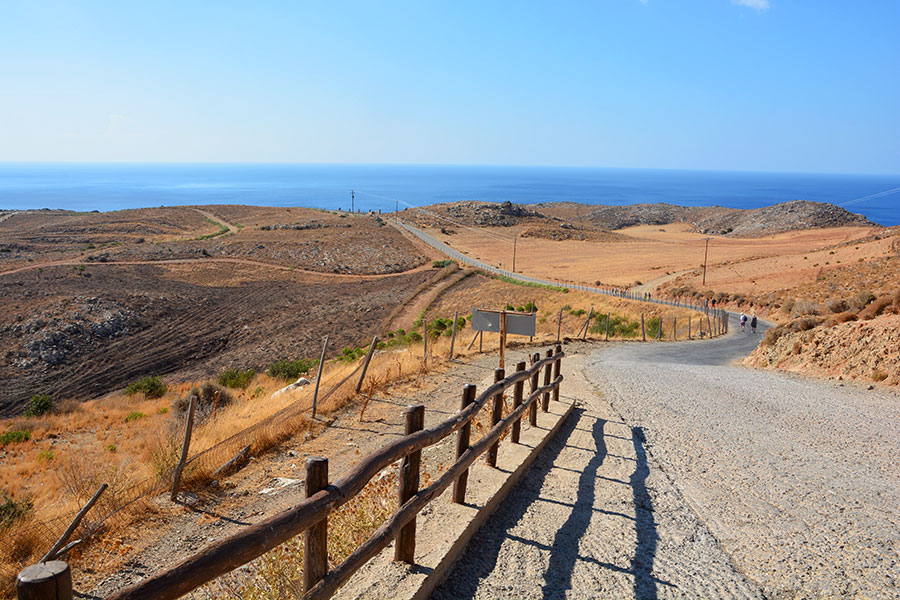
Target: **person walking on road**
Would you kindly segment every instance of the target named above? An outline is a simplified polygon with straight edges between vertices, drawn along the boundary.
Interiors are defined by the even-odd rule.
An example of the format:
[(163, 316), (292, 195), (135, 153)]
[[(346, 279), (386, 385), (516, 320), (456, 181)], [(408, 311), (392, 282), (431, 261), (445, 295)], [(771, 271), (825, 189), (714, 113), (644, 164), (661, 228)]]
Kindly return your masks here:
[(754, 314), (751, 319), (750, 323), (751, 331), (752, 333), (756, 333), (757, 321), (758, 323), (757, 318), (755, 314)]
[(746, 314), (742, 313), (741, 312), (740, 319), (740, 326), (742, 333), (743, 331), (744, 333), (747, 320), (747, 318)]

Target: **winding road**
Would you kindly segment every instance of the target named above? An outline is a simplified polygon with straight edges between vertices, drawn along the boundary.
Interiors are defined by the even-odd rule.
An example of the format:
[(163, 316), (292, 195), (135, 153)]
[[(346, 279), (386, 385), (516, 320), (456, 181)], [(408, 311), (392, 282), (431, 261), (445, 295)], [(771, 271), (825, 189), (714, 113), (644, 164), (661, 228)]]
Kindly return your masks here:
[(754, 348), (763, 333), (742, 333), (733, 319), (730, 335), (699, 343), (572, 345), (564, 392), (581, 400), (579, 410), (506, 502), (481, 530), (435, 598), (900, 598), (900, 461), (896, 460), (900, 433), (900, 398), (896, 393), (743, 368), (732, 363)]

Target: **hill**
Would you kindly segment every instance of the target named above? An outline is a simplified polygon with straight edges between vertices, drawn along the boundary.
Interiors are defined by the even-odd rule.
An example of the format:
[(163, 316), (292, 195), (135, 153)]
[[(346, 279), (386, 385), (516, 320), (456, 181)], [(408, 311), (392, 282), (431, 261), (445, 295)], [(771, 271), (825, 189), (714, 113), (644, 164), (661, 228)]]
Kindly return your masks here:
[(609, 232), (637, 225), (664, 225), (676, 223), (688, 223), (693, 231), (702, 234), (749, 238), (800, 230), (852, 226), (872, 227), (876, 225), (863, 216), (832, 204), (797, 200), (756, 209), (736, 209), (720, 207), (688, 207), (662, 203), (619, 206), (583, 205), (571, 203), (547, 203), (523, 205), (469, 201), (434, 205), (417, 210), (408, 211), (418, 225), (426, 227), (450, 227), (454, 225), (474, 227), (509, 227), (522, 224), (553, 226), (564, 231), (579, 232), (581, 237), (559, 234), (550, 239), (591, 239), (587, 231)]

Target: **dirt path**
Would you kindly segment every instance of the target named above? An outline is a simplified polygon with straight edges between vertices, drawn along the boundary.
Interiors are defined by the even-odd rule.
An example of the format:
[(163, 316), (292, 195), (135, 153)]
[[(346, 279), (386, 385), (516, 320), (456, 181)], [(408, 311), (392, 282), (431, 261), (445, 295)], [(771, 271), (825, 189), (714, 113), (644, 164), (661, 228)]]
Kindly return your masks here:
[(0, 214), (0, 223), (4, 222), (5, 221), (16, 214), (15, 212), (10, 212), (6, 213)]
[(197, 208), (192, 209), (205, 217), (209, 220), (214, 222), (218, 224), (222, 227), (228, 229), (228, 233), (234, 234), (241, 230), (238, 227), (226, 221), (207, 211)]
[(224, 263), (239, 264), (325, 277), (330, 278), (364, 280), (375, 280), (403, 275), (426, 270), (432, 269), (431, 265), (422, 265), (406, 271), (382, 274), (353, 274), (321, 272), (254, 260), (231, 258), (216, 258), (210, 257), (199, 259), (169, 259), (145, 261), (126, 261), (88, 262), (79, 259), (51, 261), (30, 264), (26, 266), (0, 272), (0, 276), (8, 275), (38, 269), (65, 266), (120, 266), (182, 264), (203, 263)]
[(403, 305), (398, 313), (392, 316), (387, 325), (386, 330), (391, 331), (408, 325), (416, 320), (421, 312), (426, 309), (445, 291), (472, 273), (470, 271), (460, 270), (447, 278), (438, 282), (434, 285), (411, 299), (412, 301)]

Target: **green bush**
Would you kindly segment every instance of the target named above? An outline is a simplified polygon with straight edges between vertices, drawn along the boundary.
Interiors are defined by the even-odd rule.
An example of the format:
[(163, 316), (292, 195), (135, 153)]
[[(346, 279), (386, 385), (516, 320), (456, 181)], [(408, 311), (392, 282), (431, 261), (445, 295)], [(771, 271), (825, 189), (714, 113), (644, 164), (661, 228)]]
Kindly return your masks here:
[(49, 395), (43, 394), (35, 394), (32, 397), (25, 411), (24, 416), (35, 417), (43, 415), (49, 412), (52, 408), (52, 401)]
[(341, 351), (338, 356), (338, 360), (345, 362), (352, 362), (357, 359), (363, 356), (368, 352), (367, 348), (358, 347), (354, 348), (348, 347), (344, 347)]
[[(624, 316), (614, 314), (610, 314), (609, 321), (609, 333), (611, 337), (633, 338), (640, 334), (640, 322), (636, 321), (630, 321)], [(607, 322), (607, 314), (596, 314), (593, 319), (593, 323), (589, 331), (595, 334), (605, 334)]]
[(10, 443), (16, 443), (28, 441), (31, 437), (31, 431), (27, 430), (10, 430), (0, 435), (0, 447)]
[(126, 415), (125, 420), (126, 423), (141, 419), (147, 415), (139, 411), (132, 411)]
[(163, 396), (167, 390), (167, 386), (164, 384), (159, 376), (146, 376), (142, 378), (126, 387), (125, 394), (131, 396), (139, 393), (143, 393), (147, 399), (158, 398)]
[(445, 268), (456, 264), (456, 261), (448, 259), (446, 260), (435, 260), (432, 264), (433, 268)]
[(246, 389), (256, 374), (255, 369), (250, 369), (243, 371), (237, 369), (231, 368), (225, 370), (218, 378), (219, 384), (229, 388), (240, 389)]
[(272, 377), (287, 380), (296, 380), (303, 375), (308, 373), (312, 368), (318, 364), (318, 359), (306, 359), (300, 358), (293, 361), (283, 359), (277, 360), (271, 363), (268, 368), (268, 374)]
[(33, 505), (31, 501), (27, 499), (22, 500), (17, 502), (5, 494), (0, 501), (0, 532), (18, 520), (24, 517), (32, 509)]
[(652, 317), (646, 321), (645, 325), (646, 333), (647, 338), (651, 339), (655, 339), (659, 336), (661, 337), (665, 337), (665, 333), (661, 331), (661, 319), (658, 317)]

